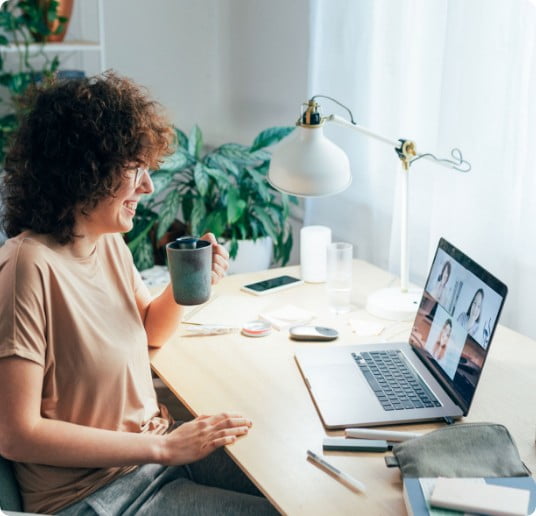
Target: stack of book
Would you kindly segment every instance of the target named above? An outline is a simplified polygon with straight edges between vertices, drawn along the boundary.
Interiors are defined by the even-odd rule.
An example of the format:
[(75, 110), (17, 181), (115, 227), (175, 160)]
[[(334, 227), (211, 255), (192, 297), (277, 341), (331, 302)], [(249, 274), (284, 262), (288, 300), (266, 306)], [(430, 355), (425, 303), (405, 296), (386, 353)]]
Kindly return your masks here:
[(533, 513), (536, 509), (536, 483), (532, 477), (510, 477), (506, 478), (404, 478), (404, 498), (409, 516), (423, 516), (445, 514), (457, 514), (474, 513), (501, 516), (525, 516)]

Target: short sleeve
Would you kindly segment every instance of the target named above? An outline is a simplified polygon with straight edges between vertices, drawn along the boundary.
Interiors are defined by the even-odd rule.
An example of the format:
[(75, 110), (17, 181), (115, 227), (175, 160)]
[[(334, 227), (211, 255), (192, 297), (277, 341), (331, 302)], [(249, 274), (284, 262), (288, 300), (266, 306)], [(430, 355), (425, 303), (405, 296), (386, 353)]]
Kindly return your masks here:
[(141, 275), (134, 264), (131, 252), (124, 240), (119, 234), (114, 235), (114, 236), (118, 250), (122, 261), (128, 268), (130, 272), (130, 278), (132, 289), (134, 293), (138, 307), (146, 307), (151, 301), (153, 297), (148, 288), (143, 281)]
[(35, 247), (22, 240), (14, 242), (8, 241), (1, 250), (0, 259), (0, 312), (0, 358), (11, 356), (17, 356), (35, 361), (41, 365), (45, 364), (46, 345), (46, 323), (45, 298), (43, 284), (43, 270), (40, 266), (38, 254)]

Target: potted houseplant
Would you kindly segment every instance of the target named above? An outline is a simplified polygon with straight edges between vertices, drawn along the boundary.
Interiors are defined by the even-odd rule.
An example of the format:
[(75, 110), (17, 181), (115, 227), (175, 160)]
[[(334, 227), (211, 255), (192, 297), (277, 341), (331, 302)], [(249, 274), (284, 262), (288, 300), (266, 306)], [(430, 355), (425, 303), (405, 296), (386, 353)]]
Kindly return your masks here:
[(289, 202), (297, 203), (297, 199), (278, 192), (265, 181), (271, 155), (267, 148), (290, 133), (294, 127), (275, 127), (262, 131), (250, 146), (233, 143), (228, 143), (204, 152), (202, 130), (195, 125), (188, 135), (176, 128), (176, 148), (174, 153), (166, 159), (159, 170), (152, 173), (155, 191), (139, 203), (132, 230), (126, 234), (126, 239), (133, 254), (135, 262), (140, 271), (155, 264), (154, 248), (157, 243), (163, 244), (162, 238), (178, 218), (182, 225), (183, 234), (201, 235), (209, 231), (228, 245), (231, 259), (236, 258), (241, 240), (257, 240), (264, 237), (271, 237), (274, 262), (284, 264), (288, 261), (293, 243), (289, 220)]
[[(11, 134), (18, 128), (18, 114), (23, 107), (19, 100), (28, 87), (37, 82), (51, 78), (57, 70), (59, 65), (59, 56), (51, 56), (42, 49), (47, 37), (62, 31), (68, 18), (58, 15), (59, 0), (51, 0), (44, 4), (37, 0), (17, 0), (3, 3), (0, 9), (0, 85), (4, 91), (0, 94), (0, 102), (5, 103), (0, 118), (0, 163), (2, 163)], [(37, 40), (42, 41), (34, 48), (29, 46)], [(8, 54), (7, 49), (16, 50)], [(14, 59), (8, 57), (13, 55)]]

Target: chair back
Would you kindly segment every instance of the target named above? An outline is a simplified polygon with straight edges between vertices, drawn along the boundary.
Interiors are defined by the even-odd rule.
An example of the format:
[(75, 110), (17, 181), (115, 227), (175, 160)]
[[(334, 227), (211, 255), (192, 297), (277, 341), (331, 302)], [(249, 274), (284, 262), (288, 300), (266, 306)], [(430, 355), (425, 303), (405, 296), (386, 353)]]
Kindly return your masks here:
[(0, 509), (12, 511), (22, 511), (22, 503), (18, 485), (14, 475), (12, 463), (4, 458), (0, 456)]

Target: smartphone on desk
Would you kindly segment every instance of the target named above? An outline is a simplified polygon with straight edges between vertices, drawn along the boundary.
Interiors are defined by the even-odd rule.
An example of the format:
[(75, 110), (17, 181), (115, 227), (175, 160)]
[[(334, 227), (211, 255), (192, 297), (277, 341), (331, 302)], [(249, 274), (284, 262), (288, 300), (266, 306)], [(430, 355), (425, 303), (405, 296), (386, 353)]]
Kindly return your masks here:
[(263, 295), (283, 290), (303, 283), (303, 280), (298, 278), (286, 275), (280, 276), (242, 286), (240, 290), (256, 295)]

